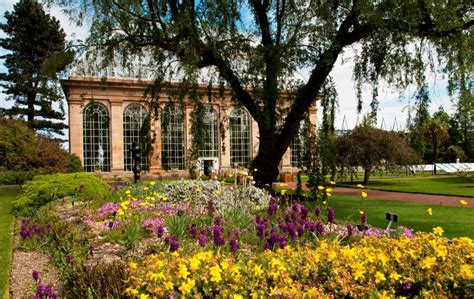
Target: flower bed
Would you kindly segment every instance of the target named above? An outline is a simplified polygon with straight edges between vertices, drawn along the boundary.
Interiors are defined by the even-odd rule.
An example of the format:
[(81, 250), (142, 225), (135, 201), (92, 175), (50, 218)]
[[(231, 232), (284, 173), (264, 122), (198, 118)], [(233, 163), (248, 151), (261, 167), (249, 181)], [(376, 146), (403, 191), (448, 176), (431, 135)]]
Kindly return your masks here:
[(251, 186), (228, 186), (212, 181), (182, 181), (164, 186), (154, 182), (144, 185), (121, 186), (99, 201), (71, 201), (67, 199), (57, 201), (42, 209), (33, 219), (23, 221), (21, 232), (24, 248), (32, 248), (34, 244), (41, 245), (59, 267), (68, 292), (60, 295), (107, 297), (105, 296), (177, 297), (181, 295), (203, 297), (258, 297), (271, 295), (288, 297), (341, 296), (392, 296), (435, 295), (464, 296), (472, 295), (474, 244), (468, 237), (449, 240), (442, 236), (442, 229), (438, 227), (431, 233), (416, 233), (404, 226), (389, 231), (367, 226), (367, 215), (362, 212), (360, 225), (337, 221), (336, 212), (330, 206), (330, 195), (332, 188), (321, 186), (318, 206), (310, 211), (302, 202), (290, 201), (284, 194), (279, 198), (272, 198), (264, 191)]

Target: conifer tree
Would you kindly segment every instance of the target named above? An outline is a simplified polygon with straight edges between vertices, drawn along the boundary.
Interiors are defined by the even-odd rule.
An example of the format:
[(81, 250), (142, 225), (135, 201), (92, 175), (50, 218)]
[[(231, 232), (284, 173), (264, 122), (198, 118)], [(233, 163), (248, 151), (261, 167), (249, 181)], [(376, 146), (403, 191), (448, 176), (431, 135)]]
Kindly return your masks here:
[(7, 36), (0, 39), (0, 46), (9, 51), (6, 55), (1, 56), (8, 71), (0, 74), (0, 86), (4, 88), (4, 93), (8, 95), (7, 99), (15, 102), (13, 107), (9, 109), (4, 109), (3, 113), (15, 117), (26, 118), (29, 127), (33, 129), (63, 135), (62, 129), (68, 127), (63, 123), (58, 121), (64, 120), (64, 110), (62, 104), (62, 95), (57, 83), (59, 72), (63, 71), (73, 58), (73, 52), (66, 49), (65, 34), (60, 26), (59, 21), (45, 12), (41, 4), (34, 0), (21, 0), (14, 7), (14, 11), (5, 13), (6, 23), (1, 23), (0, 28)]

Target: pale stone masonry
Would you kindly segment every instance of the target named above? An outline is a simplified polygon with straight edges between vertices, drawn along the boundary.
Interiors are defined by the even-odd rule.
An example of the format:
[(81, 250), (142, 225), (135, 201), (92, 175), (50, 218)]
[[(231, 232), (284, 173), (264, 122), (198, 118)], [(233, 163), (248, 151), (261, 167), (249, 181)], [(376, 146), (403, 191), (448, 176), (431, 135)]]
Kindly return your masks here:
[[(99, 146), (99, 160), (104, 161), (104, 155), (108, 155), (107, 148), (110, 152), (110, 156), (105, 161), (111, 161), (106, 171), (101, 170), (103, 175), (118, 176), (130, 176), (131, 172), (125, 169), (124, 144), (124, 112), (127, 106), (133, 103), (141, 103), (145, 109), (149, 109), (144, 98), (145, 90), (154, 82), (147, 80), (109, 78), (105, 80), (95, 77), (72, 76), (61, 82), (66, 95), (69, 112), (69, 146), (70, 152), (79, 156), (84, 164), (84, 108), (91, 103), (100, 103), (106, 108), (108, 119), (108, 135), (104, 135), (108, 143), (106, 148)], [(229, 117), (235, 107), (231, 100), (231, 94), (229, 90), (224, 90), (224, 98), (205, 104), (213, 107), (219, 116), (219, 120), (224, 120), (225, 133), (223, 137), (218, 132), (218, 156), (214, 159), (218, 164), (212, 164), (220, 175), (236, 166), (231, 164), (231, 153), (229, 123)], [(188, 176), (187, 168), (179, 170), (173, 169), (165, 170), (162, 164), (162, 125), (160, 120), (152, 117), (148, 134), (153, 137), (152, 149), (149, 158), (147, 174), (151, 176)], [(186, 104), (183, 111), (184, 119), (184, 157), (187, 156), (191, 143), (192, 137), (190, 133), (192, 105)], [(250, 160), (257, 154), (259, 140), (257, 123), (247, 113), (250, 120), (249, 130), (250, 130), (249, 150)], [(169, 89), (163, 89), (157, 98), (161, 110), (170, 102)], [(281, 165), (281, 171), (298, 171), (290, 164), (290, 148), (284, 156)], [(316, 109), (313, 105), (309, 111), (311, 123), (316, 124)], [(208, 85), (200, 85), (199, 89), (206, 93), (208, 89)], [(213, 90), (218, 94), (216, 85)], [(224, 150), (221, 149), (224, 143)]]

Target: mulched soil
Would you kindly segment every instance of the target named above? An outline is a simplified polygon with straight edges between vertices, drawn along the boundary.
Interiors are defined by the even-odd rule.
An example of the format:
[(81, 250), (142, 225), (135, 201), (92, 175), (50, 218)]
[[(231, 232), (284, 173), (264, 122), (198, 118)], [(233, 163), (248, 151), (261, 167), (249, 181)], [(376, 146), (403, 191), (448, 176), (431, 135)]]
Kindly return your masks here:
[[(474, 198), (470, 197), (449, 196), (443, 195), (436, 195), (413, 193), (396, 192), (376, 190), (372, 190), (357, 188), (336, 187), (337, 185), (333, 189), (333, 194), (339, 194), (359, 197), (362, 190), (368, 193), (369, 198), (382, 199), (389, 200), (404, 201), (433, 204), (437, 205), (454, 206), (462, 206), (460, 203), (461, 200), (465, 200), (468, 204), (463, 207), (474, 207)], [(289, 186), (284, 188), (296, 188), (296, 183), (287, 183)], [(278, 186), (279, 182), (274, 184)], [(303, 187), (304, 190), (308, 188)]]

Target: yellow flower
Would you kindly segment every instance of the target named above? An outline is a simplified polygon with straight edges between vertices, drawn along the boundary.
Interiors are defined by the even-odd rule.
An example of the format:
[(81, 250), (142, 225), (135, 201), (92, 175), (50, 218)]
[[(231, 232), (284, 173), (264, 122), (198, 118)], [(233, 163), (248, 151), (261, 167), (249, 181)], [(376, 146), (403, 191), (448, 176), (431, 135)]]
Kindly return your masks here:
[(386, 279), (384, 274), (378, 271), (377, 271), (375, 275), (375, 281), (377, 284), (382, 281), (385, 281)]
[(466, 280), (470, 280), (474, 279), (474, 273), (472, 270), (470, 265), (468, 264), (463, 264), (465, 265), (461, 265), (459, 273), (462, 278)]
[(357, 184), (357, 187), (360, 188), (364, 188), (364, 185), (360, 184)]
[(461, 200), (459, 201), (461, 205), (466, 205), (469, 203), (465, 200)]
[(333, 190), (333, 188), (327, 188), (326, 191), (327, 193), (331, 193)]
[(434, 228), (433, 229), (433, 233), (438, 235), (441, 236), (442, 236), (443, 232), (444, 234), (444, 229), (443, 231), (442, 227), (438, 226)]
[(255, 265), (253, 271), (255, 276), (260, 276), (263, 272), (262, 268), (258, 265)]
[(180, 264), (179, 267), (179, 276), (183, 278), (184, 279), (186, 279), (190, 273), (188, 270), (187, 266), (183, 264)]
[(196, 192), (202, 192), (202, 190), (199, 186), (196, 190)]
[(254, 172), (257, 172), (259, 170), (256, 168), (254, 168)]
[(361, 193), (361, 197), (363, 198), (367, 198), (368, 194), (366, 192), (362, 191)]
[(153, 181), (152, 180), (149, 184), (150, 186), (154, 186), (156, 183)]
[(401, 275), (397, 274), (399, 273), (393, 272), (390, 274), (390, 279), (394, 281), (398, 281), (401, 277)]
[(393, 297), (388, 293), (386, 293), (388, 292), (384, 290), (383, 292), (378, 292), (377, 295), (377, 299), (390, 299)]
[(329, 197), (331, 197), (333, 195), (330, 193), (325, 194)]
[(217, 195), (221, 195), (222, 193), (223, 192), (219, 189), (215, 190), (215, 192)]
[(193, 270), (193, 271), (198, 269), (201, 263), (197, 257), (192, 257), (190, 260), (190, 269)]
[(364, 214), (364, 211), (360, 210), (359, 212), (361, 215)]
[[(260, 205), (256, 205), (255, 207), (256, 211), (260, 211), (261, 208)], [(287, 190), (283, 190), (281, 191), (285, 191)], [(283, 196), (283, 193), (282, 194)]]
[(331, 181), (329, 182), (331, 185), (335, 185), (337, 183), (335, 181)]
[(326, 188), (323, 186), (318, 186), (318, 190), (322, 191), (323, 190)]
[(280, 183), (279, 186), (281, 187), (285, 187), (289, 185), (286, 183)]
[(234, 294), (233, 299), (243, 299), (243, 296), (239, 294)]
[(130, 195), (131, 193), (131, 191), (130, 190), (126, 190), (125, 193), (125, 194)]
[(117, 216), (123, 216), (124, 214), (124, 210), (120, 208), (117, 210)]
[(139, 297), (141, 299), (148, 299), (149, 297), (149, 295), (145, 294), (140, 294)]
[(180, 287), (181, 288), (179, 288), (183, 295), (185, 295), (190, 292), (194, 288), (195, 284), (195, 280), (193, 279), (187, 279), (187, 281), (182, 283)]
[(213, 282), (220, 282), (222, 279), (221, 275), (222, 269), (218, 266), (220, 265), (217, 265), (210, 268), (211, 279), (209, 279)]
[(431, 217), (432, 215), (432, 208), (428, 208), (427, 211), (427, 212)]
[(167, 290), (172, 290), (174, 289), (174, 285), (173, 282), (169, 281), (167, 282), (165, 282), (164, 285)]
[(422, 269), (431, 269), (436, 263), (436, 257), (427, 257), (421, 261), (420, 265)]
[(284, 189), (282, 190), (281, 191), (281, 195), (286, 195), (284, 194), (288, 191), (285, 189)]
[(149, 188), (145, 186), (143, 189), (144, 191), (148, 191), (149, 189)]
[(130, 262), (129, 265), (129, 267), (133, 270), (137, 269), (138, 266), (137, 263), (133, 262)]

